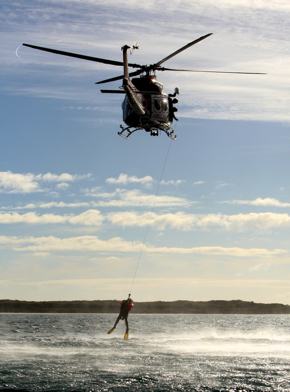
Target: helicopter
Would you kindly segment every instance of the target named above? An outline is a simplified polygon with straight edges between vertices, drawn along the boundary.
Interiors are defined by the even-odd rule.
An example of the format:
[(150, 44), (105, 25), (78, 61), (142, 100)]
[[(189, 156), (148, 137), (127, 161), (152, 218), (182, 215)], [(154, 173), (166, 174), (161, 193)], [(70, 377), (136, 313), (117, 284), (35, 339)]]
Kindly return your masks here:
[[(113, 82), (118, 80), (122, 80), (122, 85), (121, 89), (100, 89), (101, 93), (118, 94), (124, 94), (125, 96), (122, 104), (123, 120), (126, 125), (120, 125), (119, 135), (127, 138), (136, 131), (144, 130), (152, 136), (158, 136), (161, 132), (165, 132), (167, 136), (174, 140), (176, 136), (175, 132), (172, 126), (173, 121), (179, 121), (176, 117), (178, 99), (176, 97), (179, 93), (177, 86), (172, 94), (165, 93), (162, 83), (156, 79), (156, 71), (191, 72), (230, 74), (264, 75), (266, 73), (256, 72), (222, 71), (169, 68), (162, 66), (165, 62), (187, 49), (212, 35), (214, 33), (209, 33), (192, 41), (168, 55), (162, 59), (150, 65), (143, 65), (128, 62), (128, 50), (132, 51), (139, 48), (137, 45), (130, 46), (126, 44), (121, 48), (123, 55), (123, 61), (118, 61), (90, 56), (39, 46), (23, 43), (23, 46), (52, 53), (81, 59), (96, 62), (123, 67), (123, 74), (96, 82), (98, 84)], [(138, 69), (129, 73), (129, 68)]]

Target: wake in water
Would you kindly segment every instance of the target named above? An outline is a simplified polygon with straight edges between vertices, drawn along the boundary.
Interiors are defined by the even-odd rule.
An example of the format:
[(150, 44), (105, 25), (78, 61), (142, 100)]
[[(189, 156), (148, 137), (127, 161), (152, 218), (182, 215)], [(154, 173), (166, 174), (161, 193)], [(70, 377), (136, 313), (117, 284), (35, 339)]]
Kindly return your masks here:
[(113, 336), (105, 334), (116, 315), (88, 315), (0, 314), (1, 333), (0, 358), (0, 390), (11, 388), (15, 390), (42, 391), (192, 391), (290, 391), (289, 367), (290, 361), (290, 316), (241, 316), (229, 315), (225, 316), (197, 315), (131, 315), (131, 337), (128, 342), (123, 340), (123, 326), (116, 330)]

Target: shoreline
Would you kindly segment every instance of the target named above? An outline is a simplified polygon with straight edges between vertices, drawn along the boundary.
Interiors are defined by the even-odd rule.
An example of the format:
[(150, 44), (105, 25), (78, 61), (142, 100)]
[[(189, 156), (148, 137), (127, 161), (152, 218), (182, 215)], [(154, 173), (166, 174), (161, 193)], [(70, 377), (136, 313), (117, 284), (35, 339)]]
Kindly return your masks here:
[[(233, 300), (188, 301), (188, 300), (179, 300), (175, 301), (157, 301), (135, 302), (133, 312), (135, 314), (246, 314), (290, 314), (290, 305), (275, 303), (266, 304), (264, 303), (256, 303), (251, 301)], [(80, 300), (66, 301), (30, 301), (2, 299), (0, 302), (0, 313), (101, 313), (117, 313), (121, 304), (116, 300), (98, 300), (84, 301)]]

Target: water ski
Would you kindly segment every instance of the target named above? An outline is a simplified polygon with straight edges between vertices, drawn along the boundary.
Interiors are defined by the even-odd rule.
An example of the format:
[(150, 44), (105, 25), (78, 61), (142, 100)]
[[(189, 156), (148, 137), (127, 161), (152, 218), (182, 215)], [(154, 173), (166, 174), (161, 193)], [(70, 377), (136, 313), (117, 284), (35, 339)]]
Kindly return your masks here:
[(129, 336), (129, 333), (127, 332), (125, 332), (124, 336), (124, 340), (128, 340)]

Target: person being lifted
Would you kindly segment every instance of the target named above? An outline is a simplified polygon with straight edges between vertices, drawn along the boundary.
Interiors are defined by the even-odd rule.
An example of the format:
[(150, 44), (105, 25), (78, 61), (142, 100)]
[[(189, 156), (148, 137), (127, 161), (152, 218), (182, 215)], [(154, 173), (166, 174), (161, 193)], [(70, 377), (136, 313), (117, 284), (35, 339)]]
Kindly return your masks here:
[(130, 294), (129, 294), (127, 299), (125, 299), (121, 302), (120, 307), (120, 311), (118, 316), (115, 322), (113, 327), (107, 332), (108, 334), (112, 333), (115, 329), (120, 320), (124, 320), (125, 321), (126, 329), (124, 336), (124, 340), (128, 340), (129, 334), (128, 315), (132, 308), (133, 308), (134, 304)]

